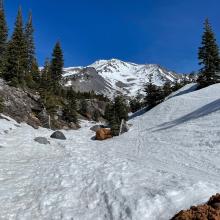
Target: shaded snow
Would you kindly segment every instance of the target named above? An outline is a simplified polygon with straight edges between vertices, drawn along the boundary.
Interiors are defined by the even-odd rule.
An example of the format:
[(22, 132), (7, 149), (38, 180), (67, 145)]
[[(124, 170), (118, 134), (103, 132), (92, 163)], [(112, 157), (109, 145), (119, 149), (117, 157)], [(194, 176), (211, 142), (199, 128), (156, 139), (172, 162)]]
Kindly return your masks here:
[[(14, 123), (0, 118), (0, 140), (1, 146), (0, 151), (0, 219), (43, 219), (105, 220), (167, 220), (181, 209), (207, 201), (212, 194), (219, 192), (220, 182), (220, 109), (220, 83), (198, 91), (186, 92), (187, 88), (180, 91), (178, 96), (174, 96), (145, 114), (138, 116), (130, 121), (133, 125), (129, 133), (104, 142), (98, 142), (90, 139), (95, 134), (89, 130), (91, 123), (82, 121), (82, 128), (77, 131), (64, 131), (67, 141), (59, 141), (50, 139), (51, 145), (40, 145), (32, 140), (38, 136), (49, 137), (52, 132), (46, 129), (36, 130), (22, 123), (21, 127), (14, 126)], [(6, 127), (10, 132), (4, 133)]]

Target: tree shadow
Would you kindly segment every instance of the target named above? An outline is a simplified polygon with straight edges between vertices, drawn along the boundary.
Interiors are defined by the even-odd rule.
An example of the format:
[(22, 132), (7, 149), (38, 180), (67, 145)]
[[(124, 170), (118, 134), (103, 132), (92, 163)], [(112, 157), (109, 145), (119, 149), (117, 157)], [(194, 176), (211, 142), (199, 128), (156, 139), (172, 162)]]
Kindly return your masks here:
[(186, 122), (200, 118), (215, 112), (219, 110), (220, 110), (220, 99), (218, 99), (190, 113), (184, 116), (172, 121), (164, 123), (158, 126), (158, 129), (154, 130), (153, 132), (164, 130), (171, 128)]
[(145, 108), (141, 109), (134, 113), (130, 116), (129, 117), (128, 121), (129, 120), (130, 120), (142, 115), (146, 113), (149, 109), (148, 110), (146, 106)]
[(198, 89), (198, 85), (196, 84), (187, 89), (176, 94), (170, 97), (172, 98), (176, 97), (189, 93), (193, 92)]

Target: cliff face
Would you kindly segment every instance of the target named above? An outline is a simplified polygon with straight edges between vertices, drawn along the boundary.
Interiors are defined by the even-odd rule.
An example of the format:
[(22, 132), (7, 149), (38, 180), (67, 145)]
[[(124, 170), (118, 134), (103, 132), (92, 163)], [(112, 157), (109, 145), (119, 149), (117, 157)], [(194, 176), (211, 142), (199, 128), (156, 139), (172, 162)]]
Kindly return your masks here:
[(37, 127), (42, 125), (42, 124), (40, 120), (37, 116), (40, 112), (42, 112), (43, 108), (42, 104), (40, 102), (40, 97), (38, 94), (34, 94), (29, 92), (26, 92), (18, 88), (16, 88), (9, 86), (1, 79), (0, 80), (0, 95), (4, 101), (3, 106), (4, 104), (3, 112), (4, 114), (9, 116), (16, 120), (18, 122), (25, 122), (30, 125), (34, 127)]

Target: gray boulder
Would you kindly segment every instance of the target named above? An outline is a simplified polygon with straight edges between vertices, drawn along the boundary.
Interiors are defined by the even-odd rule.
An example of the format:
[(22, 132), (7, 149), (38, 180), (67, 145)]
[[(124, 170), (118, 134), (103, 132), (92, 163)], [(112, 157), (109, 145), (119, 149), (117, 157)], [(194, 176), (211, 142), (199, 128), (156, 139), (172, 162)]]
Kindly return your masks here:
[(46, 139), (48, 138), (42, 137), (37, 137), (33, 140), (41, 144), (47, 145), (45, 144), (50, 144), (50, 142)]
[(50, 137), (55, 139), (66, 140), (66, 138), (64, 134), (60, 131), (55, 131)]
[(89, 129), (95, 132), (96, 132), (100, 129), (103, 128), (109, 128), (107, 126), (101, 125), (95, 125)]

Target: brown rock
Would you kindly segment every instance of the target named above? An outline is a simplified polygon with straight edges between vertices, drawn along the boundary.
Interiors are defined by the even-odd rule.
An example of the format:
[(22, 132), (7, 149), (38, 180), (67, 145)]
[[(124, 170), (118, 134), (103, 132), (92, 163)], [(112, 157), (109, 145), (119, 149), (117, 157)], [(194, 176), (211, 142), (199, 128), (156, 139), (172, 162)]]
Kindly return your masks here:
[(196, 206), (192, 206), (189, 210), (183, 211), (181, 211), (172, 218), (171, 220), (220, 220), (220, 194), (216, 194), (216, 195), (211, 197), (207, 204)]
[(96, 140), (105, 140), (109, 138), (112, 138), (111, 131), (111, 130), (106, 128), (102, 128), (96, 131)]
[(216, 194), (216, 195), (211, 197), (207, 204), (213, 207), (213, 208), (220, 209), (220, 194)]

